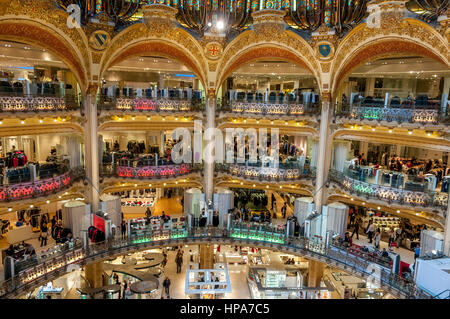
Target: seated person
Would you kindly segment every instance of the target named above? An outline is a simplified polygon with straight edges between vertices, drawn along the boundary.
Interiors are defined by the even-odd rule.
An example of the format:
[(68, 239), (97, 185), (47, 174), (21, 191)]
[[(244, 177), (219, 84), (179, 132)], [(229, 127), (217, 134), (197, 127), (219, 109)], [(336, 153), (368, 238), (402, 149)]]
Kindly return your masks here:
[(15, 256), (15, 250), (13, 245), (11, 244), (8, 249), (7, 248), (5, 252), (7, 257), (8, 256), (9, 256), (14, 258)]
[(385, 258), (389, 258), (389, 254), (386, 250), (386, 248), (383, 248), (383, 250), (381, 254), (381, 257)]
[(30, 256), (36, 255), (35, 249), (34, 248), (31, 244), (27, 243), (26, 245), (25, 243), (25, 250), (24, 254)]

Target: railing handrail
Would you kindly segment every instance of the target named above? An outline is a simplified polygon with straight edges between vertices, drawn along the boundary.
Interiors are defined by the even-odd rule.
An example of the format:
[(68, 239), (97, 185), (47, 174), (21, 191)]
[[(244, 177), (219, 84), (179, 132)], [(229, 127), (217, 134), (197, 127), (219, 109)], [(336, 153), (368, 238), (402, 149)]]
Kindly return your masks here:
[[(204, 228), (195, 227), (188, 230), (179, 230), (173, 229), (167, 231), (168, 235), (167, 239), (158, 240), (148, 237), (130, 236), (124, 239), (117, 237), (104, 242), (92, 244), (82, 249), (77, 245), (51, 260), (55, 261), (59, 260), (59, 268), (44, 269), (45, 261), (33, 267), (41, 270), (41, 275), (24, 281), (25, 273), (30, 273), (30, 269), (22, 271), (14, 277), (0, 283), (0, 297), (4, 297), (18, 289), (29, 287), (33, 284), (37, 285), (42, 281), (48, 280), (52, 273), (61, 274), (60, 268), (64, 273), (67, 266), (72, 263), (77, 263), (83, 260), (93, 261), (97, 256), (114, 255), (119, 253), (123, 249), (134, 247), (138, 249), (146, 249), (148, 245), (157, 246), (164, 246), (169, 244), (194, 242), (204, 240), (210, 241), (216, 239), (234, 241), (238, 240), (251, 245), (258, 245), (262, 243), (264, 247), (279, 249), (284, 247), (289, 251), (295, 250), (300, 251), (309, 256), (319, 258), (331, 259), (350, 268), (355, 272), (365, 276), (374, 276), (368, 270), (370, 265), (378, 260), (374, 258), (365, 258), (361, 256), (352, 255), (349, 250), (335, 245), (327, 246), (322, 242), (304, 237), (286, 237), (284, 233), (278, 232), (264, 232), (263, 238), (258, 240), (252, 239), (249, 230), (246, 238), (242, 237), (244, 228), (218, 228), (209, 226)], [(433, 298), (433, 297), (417, 287), (412, 283), (390, 272), (382, 265), (379, 276), (380, 283), (388, 286), (409, 297)], [(78, 258), (73, 257), (78, 250)], [(154, 233), (161, 234), (164, 232), (160, 231)], [(51, 263), (46, 263), (50, 268)], [(273, 237), (275, 235), (280, 237)]]
[[(409, 203), (413, 205), (428, 207), (432, 207), (439, 206), (443, 208), (447, 207), (447, 200), (439, 201), (440, 196), (444, 197), (448, 194), (440, 192), (427, 192), (413, 191), (381, 185), (360, 181), (346, 175), (342, 172), (330, 168), (329, 175), (329, 179), (337, 183), (347, 189), (351, 192), (355, 192), (363, 196), (375, 198), (386, 201), (387, 200), (390, 202)], [(362, 192), (346, 184), (346, 180), (350, 180), (354, 184), (365, 186), (369, 187), (373, 192)], [(391, 196), (386, 199), (381, 198), (377, 195), (373, 195), (379, 190), (389, 190), (394, 194), (399, 195), (394, 197)], [(407, 198), (410, 196), (414, 196), (423, 197), (424, 201), (422, 202), (414, 202)]]

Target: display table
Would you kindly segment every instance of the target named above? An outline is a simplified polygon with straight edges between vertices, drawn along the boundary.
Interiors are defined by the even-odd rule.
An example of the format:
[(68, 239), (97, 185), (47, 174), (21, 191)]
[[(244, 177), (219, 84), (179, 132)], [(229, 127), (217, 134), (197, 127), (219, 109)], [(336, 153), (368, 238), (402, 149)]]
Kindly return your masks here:
[(27, 240), (34, 238), (36, 238), (40, 235), (38, 233), (34, 233), (33, 234), (31, 225), (27, 225), (23, 226), (20, 226), (8, 231), (6, 235), (7, 241), (9, 244), (13, 244)]

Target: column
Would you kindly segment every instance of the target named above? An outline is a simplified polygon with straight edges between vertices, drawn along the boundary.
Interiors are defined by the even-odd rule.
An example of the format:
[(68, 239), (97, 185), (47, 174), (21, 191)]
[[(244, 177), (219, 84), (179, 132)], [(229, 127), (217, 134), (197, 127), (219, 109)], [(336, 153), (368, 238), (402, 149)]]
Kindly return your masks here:
[[(207, 202), (211, 200), (212, 202), (212, 196), (214, 189), (214, 154), (211, 152), (204, 152), (204, 185), (205, 199)], [(209, 129), (215, 128), (215, 115), (216, 97), (214, 92), (209, 92), (206, 101), (206, 120), (205, 131)], [(205, 143), (210, 142), (205, 139)], [(211, 142), (215, 145), (215, 141)]]
[(87, 281), (88, 281), (92, 289), (93, 288), (98, 288), (103, 286), (103, 280), (102, 276), (103, 270), (103, 262), (95, 262), (97, 263), (92, 263), (85, 266), (84, 269), (85, 277)]
[(199, 268), (202, 269), (213, 269), (214, 267), (214, 246), (215, 245), (211, 244), (206, 245), (204, 244), (205, 245), (200, 245), (200, 250), (199, 248), (200, 254), (200, 263)]
[(319, 139), (316, 176), (316, 181), (314, 197), (315, 207), (318, 212), (321, 212), (323, 202), (326, 188), (325, 183), (326, 182), (330, 165), (331, 153), (331, 141), (330, 120), (332, 108), (331, 105), (331, 93), (325, 93), (322, 98), (322, 105), (320, 125), (320, 137)]
[(99, 155), (98, 134), (97, 111), (96, 97), (97, 89), (97, 85), (90, 85), (84, 97), (84, 103), (86, 118), (84, 139), (85, 145), (85, 164), (86, 174), (89, 180), (88, 183), (88, 197), (93, 213), (99, 209)]
[(316, 261), (310, 260), (309, 259), (308, 278), (308, 287), (320, 287), (321, 280), (323, 276), (324, 268), (324, 264)]
[(449, 197), (447, 211), (445, 224), (444, 235), (444, 241), (443, 254), (446, 256), (450, 256), (450, 194), (449, 192)]

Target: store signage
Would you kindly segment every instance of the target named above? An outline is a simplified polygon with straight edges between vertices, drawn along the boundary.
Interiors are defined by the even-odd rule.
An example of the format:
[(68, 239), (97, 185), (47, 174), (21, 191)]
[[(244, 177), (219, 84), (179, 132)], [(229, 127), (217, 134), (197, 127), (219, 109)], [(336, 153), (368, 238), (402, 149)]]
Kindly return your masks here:
[(100, 230), (104, 233), (105, 233), (105, 220), (102, 218), (94, 214), (93, 217), (93, 226)]

